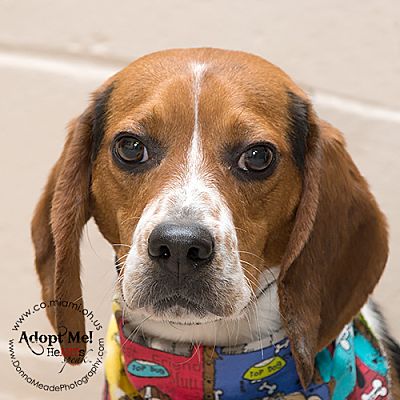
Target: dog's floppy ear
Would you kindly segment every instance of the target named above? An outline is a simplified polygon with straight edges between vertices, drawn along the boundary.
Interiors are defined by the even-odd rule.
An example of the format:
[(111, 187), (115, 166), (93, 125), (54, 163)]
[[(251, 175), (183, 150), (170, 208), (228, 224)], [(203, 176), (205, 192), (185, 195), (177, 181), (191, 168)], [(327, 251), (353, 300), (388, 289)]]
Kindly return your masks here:
[[(90, 178), (93, 153), (99, 145), (99, 124), (103, 118), (104, 110), (99, 109), (99, 101), (103, 100), (100, 94), (94, 94), (94, 100), (81, 116), (70, 123), (66, 143), (59, 159), (52, 170), (43, 193), (36, 208), (32, 222), (32, 237), (36, 255), (35, 260), (36, 268), (42, 287), (42, 298), (48, 305), (46, 310), (53, 327), (57, 333), (69, 331), (74, 335), (78, 332), (82, 335), (85, 331), (85, 321), (82, 313), (83, 305), (80, 277), (80, 251), (79, 247), (81, 235), (84, 226), (90, 217)], [(84, 354), (86, 346), (82, 343), (62, 344), (63, 354), (70, 363), (81, 363), (83, 358), (68, 351), (68, 346), (84, 350), (79, 354)]]
[(388, 251), (386, 222), (366, 183), (346, 151), (342, 135), (334, 128), (325, 122), (318, 120), (308, 103), (292, 93), (291, 98), (291, 117), (292, 135), (303, 135), (303, 139), (297, 138), (297, 144), (304, 140), (303, 191), (297, 212), (294, 226), (283, 261), (278, 286), (280, 309), (285, 327), (290, 338), (298, 372), (303, 386), (307, 387), (312, 378), (314, 370), (314, 360), (317, 352), (330, 343), (359, 311), (376, 285), (383, 271), (387, 258)]

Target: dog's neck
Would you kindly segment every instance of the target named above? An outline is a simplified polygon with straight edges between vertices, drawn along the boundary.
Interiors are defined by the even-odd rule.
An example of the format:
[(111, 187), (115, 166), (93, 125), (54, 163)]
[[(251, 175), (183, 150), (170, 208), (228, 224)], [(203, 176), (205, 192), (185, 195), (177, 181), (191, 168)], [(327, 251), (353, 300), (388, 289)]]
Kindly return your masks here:
[(282, 325), (279, 310), (276, 279), (279, 273), (279, 268), (274, 268), (265, 272), (260, 279), (259, 287), (264, 290), (255, 291), (257, 298), (253, 305), (248, 306), (238, 318), (232, 319), (223, 319), (202, 324), (176, 324), (169, 322), (155, 321), (139, 311), (135, 312), (124, 310), (124, 318), (134, 327), (140, 327), (140, 331), (153, 337), (174, 342), (182, 342), (195, 343), (213, 346), (232, 346), (253, 343), (257, 346), (264, 346), (263, 339), (276, 341), (282, 339), (285, 335)]

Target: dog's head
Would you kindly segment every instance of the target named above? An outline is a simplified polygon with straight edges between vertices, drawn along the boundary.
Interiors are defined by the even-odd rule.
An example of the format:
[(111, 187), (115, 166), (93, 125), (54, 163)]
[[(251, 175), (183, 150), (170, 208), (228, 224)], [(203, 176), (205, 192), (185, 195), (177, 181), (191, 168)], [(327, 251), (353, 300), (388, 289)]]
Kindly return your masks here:
[[(107, 81), (95, 94), (86, 111), (71, 124), (64, 151), (52, 172), (35, 214), (32, 227), (37, 269), (43, 288), (43, 297), (81, 302), (79, 263), (79, 242), (83, 225), (93, 216), (102, 234), (114, 247), (117, 256), (121, 298), (127, 308), (144, 310), (150, 318), (181, 322), (207, 322), (223, 318), (236, 318), (254, 299), (254, 293), (260, 290), (260, 275), (268, 268), (279, 267), (278, 290), (282, 320), (290, 338), (302, 382), (307, 383), (311, 377), (315, 353), (332, 340), (361, 307), (377, 283), (386, 262), (387, 242), (385, 222), (366, 184), (346, 152), (342, 136), (331, 126), (317, 118), (307, 97), (281, 70), (262, 59), (245, 53), (206, 49), (159, 52), (139, 59)], [(57, 309), (49, 315), (54, 327), (67, 326), (72, 330), (84, 330), (84, 321), (67, 309)]]

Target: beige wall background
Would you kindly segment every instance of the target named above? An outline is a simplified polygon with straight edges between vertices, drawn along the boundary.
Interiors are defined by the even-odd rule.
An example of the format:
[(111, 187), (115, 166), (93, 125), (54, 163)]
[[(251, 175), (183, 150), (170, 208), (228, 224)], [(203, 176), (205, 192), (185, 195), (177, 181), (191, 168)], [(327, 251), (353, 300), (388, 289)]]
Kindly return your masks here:
[[(212, 0), (192, 1), (167, 0), (102, 2), (93, 0), (23, 1), (1, 0), (0, 5), (0, 144), (1, 203), (0, 238), (2, 269), (0, 344), (1, 370), (0, 399), (75, 398), (99, 398), (103, 381), (101, 372), (85, 387), (64, 394), (48, 394), (31, 387), (19, 377), (11, 365), (8, 353), (8, 341), (13, 323), (22, 312), (40, 301), (39, 287), (33, 268), (33, 257), (29, 228), (32, 211), (47, 177), (48, 172), (60, 153), (64, 140), (66, 122), (83, 111), (89, 95), (105, 78), (140, 55), (163, 48), (209, 46), (243, 50), (259, 54), (281, 67), (312, 95), (318, 113), (342, 130), (347, 138), (349, 150), (359, 167), (370, 183), (373, 191), (389, 220), (391, 232), (391, 254), (386, 272), (374, 295), (383, 308), (394, 334), (400, 339), (400, 271), (400, 187), (400, 4), (398, 0), (318, 1)], [(82, 243), (83, 283), (86, 304), (106, 325), (110, 312), (110, 301), (115, 277), (111, 249), (90, 223)], [(27, 353), (20, 356), (25, 369), (44, 376), (58, 366), (51, 360), (36, 361)], [(39, 329), (50, 329), (47, 320), (41, 314), (35, 321)]]

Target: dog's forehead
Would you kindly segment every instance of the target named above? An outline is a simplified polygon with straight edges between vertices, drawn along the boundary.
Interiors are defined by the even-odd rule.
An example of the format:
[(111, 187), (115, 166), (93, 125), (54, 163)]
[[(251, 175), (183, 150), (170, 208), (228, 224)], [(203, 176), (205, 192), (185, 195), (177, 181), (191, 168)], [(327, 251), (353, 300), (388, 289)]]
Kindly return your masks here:
[(218, 122), (221, 127), (237, 119), (241, 115), (242, 119), (259, 120), (272, 124), (279, 131), (285, 130), (287, 121), (288, 91), (297, 90), (292, 81), (278, 68), (258, 57), (240, 52), (234, 52), (211, 49), (195, 49), (193, 50), (175, 50), (155, 53), (137, 60), (116, 75), (108, 106), (109, 124), (116, 129), (122, 129), (122, 125), (132, 119), (143, 119), (150, 116), (164, 123), (179, 124), (183, 136), (185, 130), (189, 134), (193, 125), (194, 114), (198, 111), (200, 124), (206, 128)]
[(250, 89), (256, 86), (260, 88), (267, 88), (276, 95), (282, 94), (282, 90), (287, 86), (293, 86), (291, 79), (279, 68), (262, 58), (254, 55), (243, 52), (214, 49), (180, 49), (178, 50), (168, 50), (150, 54), (136, 60), (130, 64), (116, 75), (122, 90), (128, 93), (139, 89), (145, 92), (153, 89), (162, 83), (178, 77), (190, 78), (190, 76), (199, 72), (199, 65), (204, 66), (206, 75), (214, 74), (235, 84), (243, 90)]

